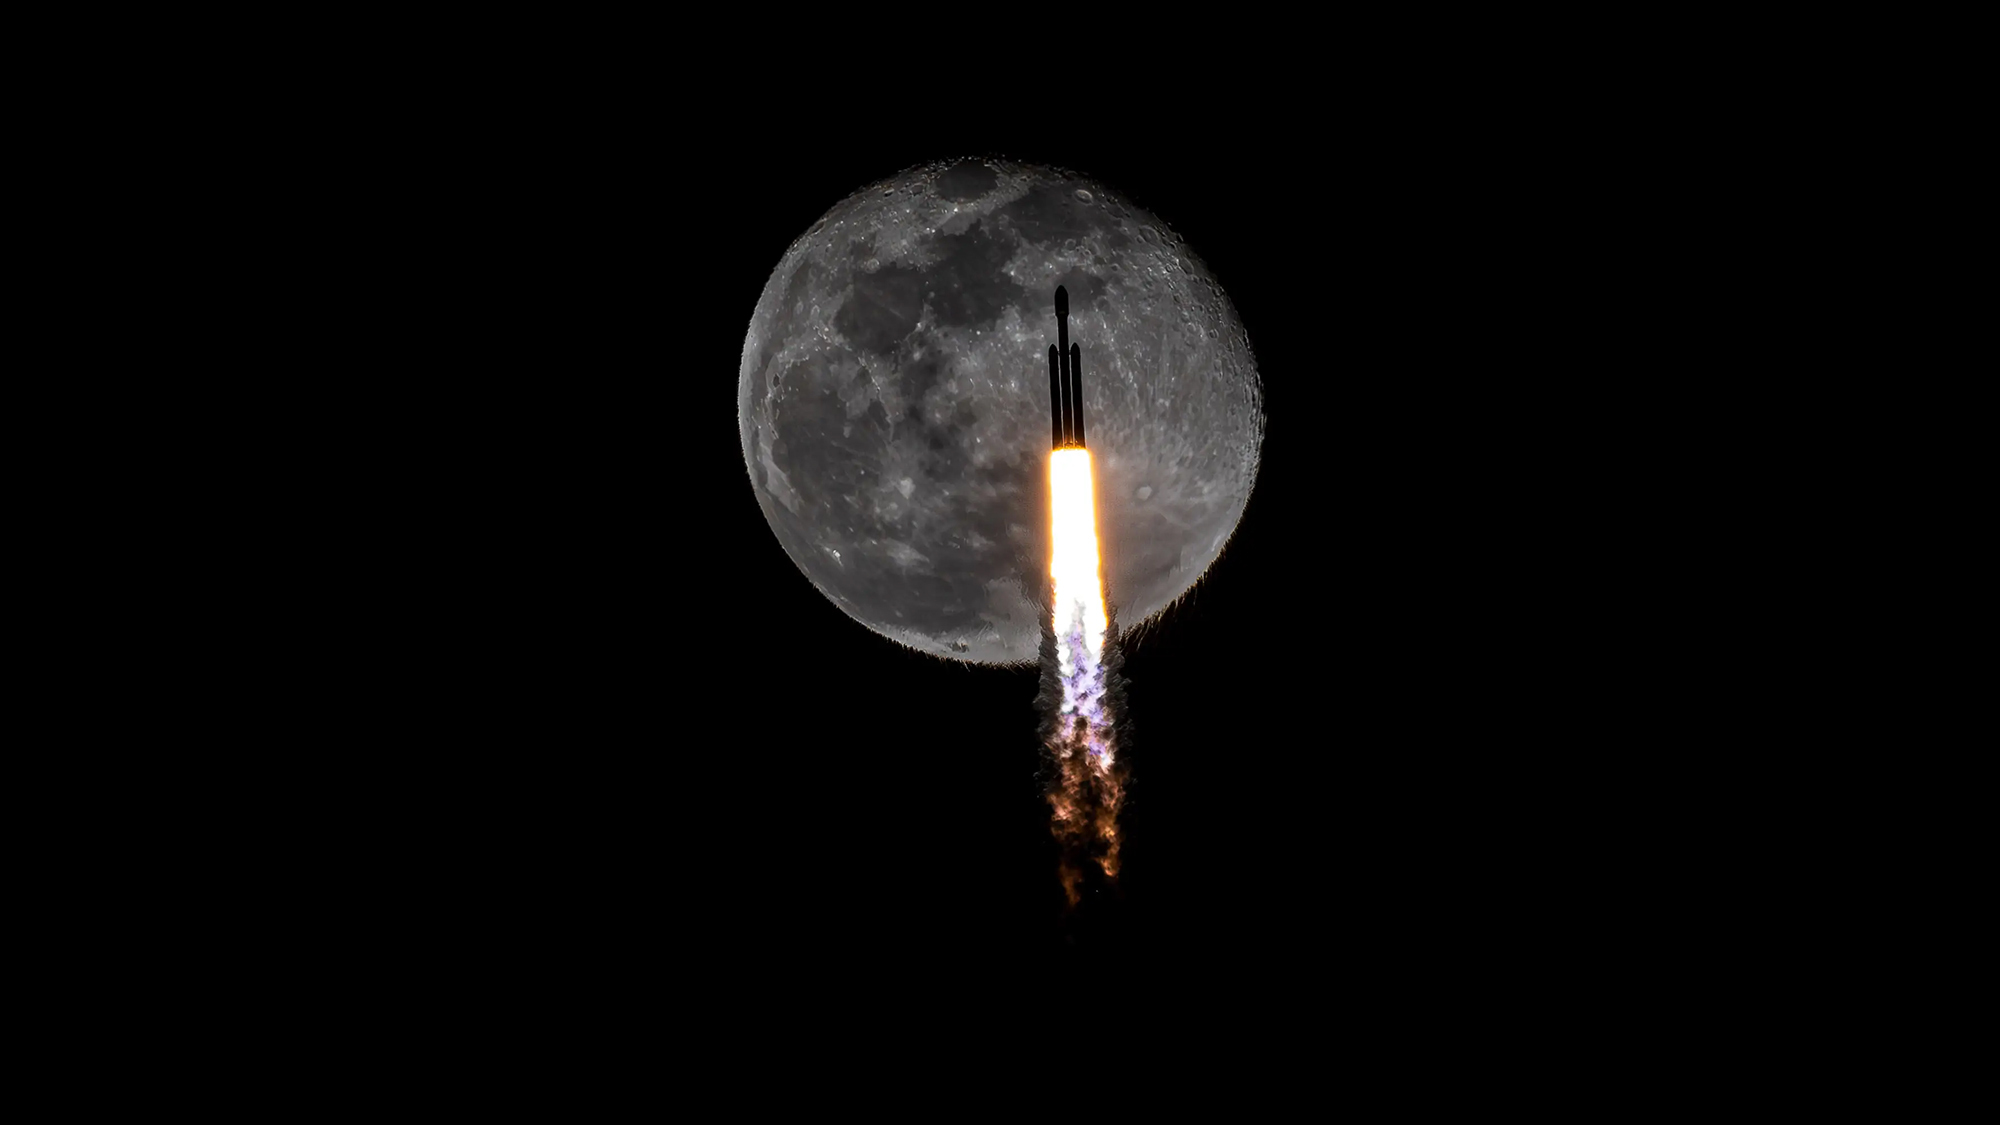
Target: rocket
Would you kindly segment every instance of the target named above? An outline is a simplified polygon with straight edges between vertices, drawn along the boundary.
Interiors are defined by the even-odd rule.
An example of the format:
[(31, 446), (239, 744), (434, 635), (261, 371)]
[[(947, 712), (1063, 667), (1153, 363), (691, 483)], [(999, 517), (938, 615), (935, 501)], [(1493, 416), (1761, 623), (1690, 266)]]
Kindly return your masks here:
[(1069, 342), (1067, 333), (1068, 299), (1066, 289), (1060, 285), (1055, 292), (1055, 309), (1058, 322), (1059, 343), (1049, 347), (1049, 371), (1052, 418), (1052, 441), (1054, 449), (1085, 448), (1080, 371), (1080, 347)]

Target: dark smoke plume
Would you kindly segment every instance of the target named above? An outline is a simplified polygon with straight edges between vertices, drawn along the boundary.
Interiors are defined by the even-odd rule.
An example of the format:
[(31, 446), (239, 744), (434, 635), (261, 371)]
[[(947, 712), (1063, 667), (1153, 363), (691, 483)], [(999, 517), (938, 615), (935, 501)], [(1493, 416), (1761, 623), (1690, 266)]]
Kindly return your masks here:
[[(1121, 838), (1117, 821), (1124, 793), (1130, 784), (1128, 751), (1133, 742), (1115, 607), (1106, 602), (1107, 625), (1099, 665), (1103, 673), (1102, 711), (1110, 729), (1090, 731), (1086, 720), (1062, 715), (1065, 694), (1058, 661), (1058, 639), (1051, 616), (1044, 613), (1040, 660), (1041, 672), (1036, 704), (1040, 719), (1038, 735), (1043, 748), (1045, 791), (1051, 807), (1053, 833), (1060, 847), (1059, 875), (1069, 907), (1075, 908), (1090, 884), (1115, 885), (1120, 861)], [(1091, 752), (1093, 740), (1104, 750), (1114, 750), (1109, 768), (1101, 768)]]

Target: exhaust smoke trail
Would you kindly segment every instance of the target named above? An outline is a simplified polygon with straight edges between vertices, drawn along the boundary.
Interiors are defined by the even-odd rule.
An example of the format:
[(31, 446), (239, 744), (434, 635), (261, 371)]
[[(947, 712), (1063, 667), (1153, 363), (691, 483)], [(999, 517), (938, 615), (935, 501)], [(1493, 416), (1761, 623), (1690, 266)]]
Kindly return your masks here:
[(1052, 529), (1052, 608), (1044, 634), (1043, 671), (1044, 742), (1056, 765), (1048, 792), (1053, 815), (1053, 832), (1064, 850), (1059, 873), (1070, 906), (1079, 903), (1087, 867), (1093, 863), (1108, 880), (1117, 877), (1120, 845), (1117, 822), (1124, 778), (1116, 754), (1116, 713), (1121, 702), (1115, 632), (1104, 600), (1097, 537), (1091, 460), (1088, 450), (1077, 446), (1054, 449), (1049, 468)]

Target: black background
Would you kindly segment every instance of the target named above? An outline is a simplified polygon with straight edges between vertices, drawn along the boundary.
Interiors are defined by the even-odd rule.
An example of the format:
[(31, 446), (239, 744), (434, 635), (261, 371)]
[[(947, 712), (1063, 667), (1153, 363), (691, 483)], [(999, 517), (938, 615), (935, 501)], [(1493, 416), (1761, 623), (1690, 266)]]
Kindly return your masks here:
[[(106, 316), (85, 335), (134, 345), (129, 372), (67, 371), (95, 419), (134, 415), (165, 444), (117, 466), (140, 520), (79, 503), (77, 520), (117, 530), (63, 614), (121, 597), (106, 626), (78, 615), (70, 637), (112, 673), (63, 714), (75, 784), (21, 790), (59, 815), (32, 852), (79, 908), (41, 918), (97, 952), (63, 987), (126, 970), (177, 994), (141, 1015), (234, 1021), (289, 1058), (301, 1023), (416, 1072), (464, 1054), (507, 1096), (565, 1043), (608, 1069), (672, 1067), (689, 1039), (755, 1077), (731, 1092), (806, 1087), (772, 1046), (877, 1045), (887, 994), (914, 989), (1006, 1033), (998, 1008), (1029, 1007), (1038, 1068), (1099, 1064), (1098, 1048), (1157, 1030), (1192, 1044), (1250, 1040), (1273, 1070), (1338, 1065), (1358, 1041), (1425, 1067), (1407, 1089), (1494, 1089), (1434, 1060), (1455, 1038), (1483, 1057), (1522, 1043), (1545, 1090), (1639, 1048), (1627, 1030), (1663, 1030), (1669, 1067), (1767, 1058), (1788, 1011), (1845, 1015), (1852, 965), (1905, 966), (1856, 936), (1918, 916), (1856, 896), (1871, 881), (1915, 888), (1938, 854), (1903, 862), (1895, 810), (1931, 810), (1931, 791), (1881, 795), (1913, 710), (1868, 682), (1876, 665), (1918, 657), (1855, 626), (1854, 594), (1889, 591), (1887, 614), (1923, 615), (1867, 551), (1911, 549), (1847, 515), (1854, 496), (1903, 506), (1880, 427), (1814, 412), (1829, 395), (1870, 404), (1906, 365), (1836, 355), (1870, 328), (1850, 247), (1847, 127), (1767, 59), (1798, 55), (1791, 29), (1740, 64), (1778, 96), (1739, 98), (1709, 50), (1734, 33), (1508, 24), (1509, 36), (1423, 13), (1407, 37), (1254, 25), (1245, 45), (1166, 21), (1167, 44), (1085, 39), (1064, 67), (1063, 26), (837, 46), (776, 12), (753, 34), (553, 27), (546, 19), (358, 29), (315, 70), (273, 41), (257, 78), (216, 70), (213, 104), (135, 107), (151, 136), (104, 179), (139, 229), (123, 254), (77, 260), (158, 307), (153, 321)], [(1225, 287), (1255, 346), (1269, 420), (1257, 487), (1234, 541), (1192, 596), (1131, 647), (1125, 874), (1072, 915), (1061, 908), (1028, 673), (971, 668), (897, 650), (819, 597), (765, 527), (740, 458), (734, 400), (744, 328), (786, 245), (848, 192), (920, 161), (986, 152), (1064, 165), (1110, 184), (1176, 227)], [(1794, 166), (1785, 145), (1818, 120), (1840, 158)], [(1212, 1019), (1215, 996), (1245, 1001), (1257, 1019)], [(30, 482), (98, 457), (81, 441)], [(96, 846), (106, 861), (76, 876), (59, 859)], [(897, 21), (833, 16), (877, 36)]]
[[(1641, 873), (1677, 842), (1634, 827), (1655, 814), (1679, 730), (1647, 631), (1670, 598), (1639, 514), (1662, 515), (1648, 473), (1626, 450), (1649, 436), (1646, 399), (1668, 399), (1669, 346), (1638, 327), (1627, 255), (1647, 237), (1611, 223), (1625, 166), (1582, 128), (1534, 115), (1274, 99), (1192, 127), (1168, 112), (1083, 108), (807, 131), (690, 105), (662, 119), (572, 102), (502, 135), (442, 142), (421, 159), (445, 170), (399, 292), (434, 295), (426, 372), (410, 443), (427, 463), (394, 505), (412, 545), (399, 593), (421, 607), (415, 637), (384, 661), (420, 669), (421, 720), (397, 734), (433, 748), (403, 760), (407, 831), (422, 837), (407, 893), (448, 932), (544, 952), (591, 980), (672, 948), (680, 972), (741, 982), (917, 979), (933, 969), (1107, 972), (1140, 985), (1188, 975), (1305, 982), (1347, 962), (1378, 982), (1469, 960), (1583, 955), (1660, 921), (1647, 913), (1670, 889)], [(1234, 540), (1192, 595), (1131, 645), (1125, 870), (1117, 886), (1064, 911), (1035, 735), (1035, 673), (970, 667), (900, 650), (827, 603), (786, 557), (756, 506), (738, 445), (734, 394), (744, 332), (765, 280), (791, 241), (851, 191), (926, 159), (986, 153), (1067, 167), (1106, 182), (1174, 226), (1218, 278), (1250, 331), (1269, 418), (1257, 486)]]

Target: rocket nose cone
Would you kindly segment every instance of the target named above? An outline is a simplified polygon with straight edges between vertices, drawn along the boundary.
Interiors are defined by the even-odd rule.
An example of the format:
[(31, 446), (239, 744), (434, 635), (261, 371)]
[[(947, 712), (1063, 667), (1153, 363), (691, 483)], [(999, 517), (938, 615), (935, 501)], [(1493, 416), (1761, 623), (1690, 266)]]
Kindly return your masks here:
[(1058, 285), (1055, 295), (1055, 308), (1058, 316), (1067, 316), (1069, 309), (1066, 288)]

